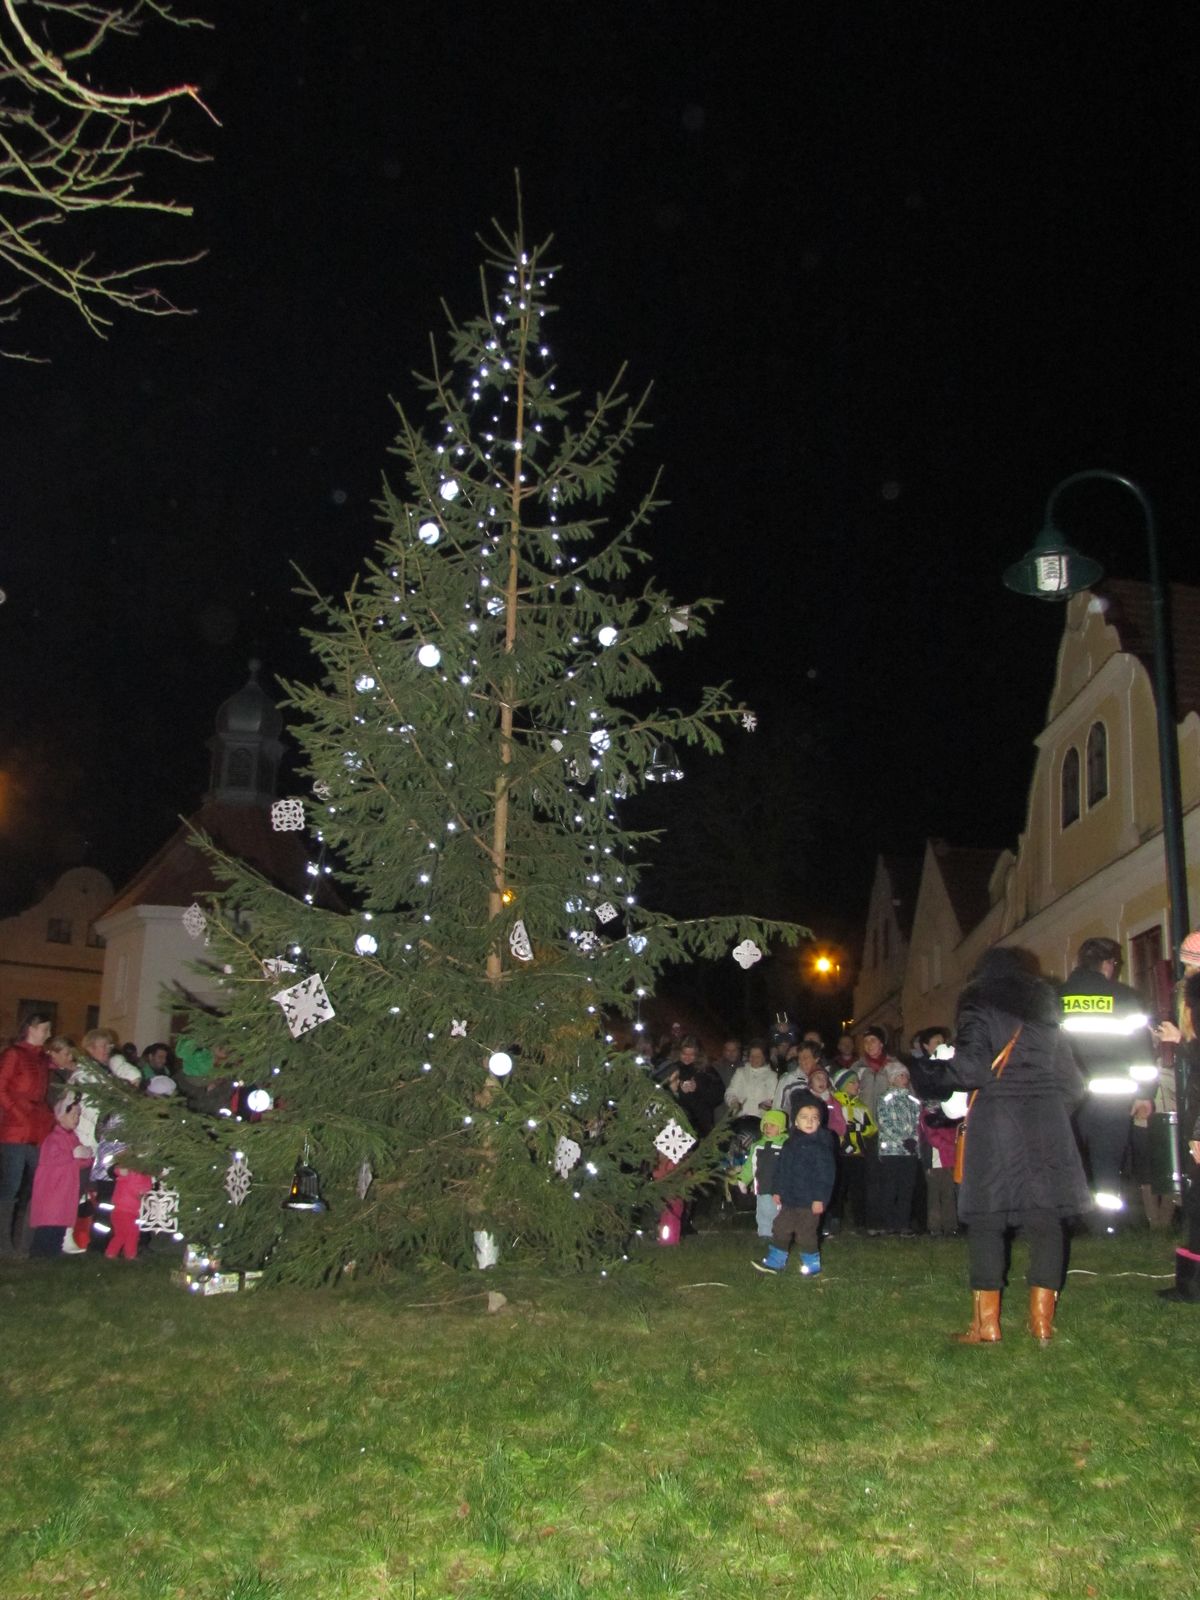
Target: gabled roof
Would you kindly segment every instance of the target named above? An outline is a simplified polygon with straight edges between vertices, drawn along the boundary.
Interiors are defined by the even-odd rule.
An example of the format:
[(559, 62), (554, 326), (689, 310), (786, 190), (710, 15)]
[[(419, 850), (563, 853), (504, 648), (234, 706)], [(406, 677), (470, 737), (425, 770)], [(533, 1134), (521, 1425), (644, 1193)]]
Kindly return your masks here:
[(931, 847), (952, 908), (964, 937), (983, 920), (990, 906), (989, 883), (1001, 850), (993, 848), (953, 847), (940, 840), (932, 840)]
[(896, 921), (902, 936), (906, 940), (910, 937), (922, 867), (922, 859), (896, 856), (880, 856), (881, 863), (890, 880)]
[(192, 831), (204, 833), (228, 854), (249, 864), (274, 884), (292, 894), (302, 895), (307, 875), (308, 855), (303, 834), (273, 830), (268, 810), (258, 805), (235, 806), (209, 799), (200, 808), (123, 887), (104, 913), (105, 918), (139, 905), (188, 906), (201, 894), (210, 893), (219, 887), (207, 855), (190, 841)]
[[(1200, 713), (1200, 589), (1182, 584), (1170, 584), (1170, 592), (1178, 719), (1182, 720), (1189, 711)], [(1150, 584), (1135, 580), (1110, 578), (1095, 586), (1095, 595), (1105, 606), (1105, 621), (1117, 630), (1122, 649), (1141, 658), (1148, 671), (1153, 672), (1153, 622)]]

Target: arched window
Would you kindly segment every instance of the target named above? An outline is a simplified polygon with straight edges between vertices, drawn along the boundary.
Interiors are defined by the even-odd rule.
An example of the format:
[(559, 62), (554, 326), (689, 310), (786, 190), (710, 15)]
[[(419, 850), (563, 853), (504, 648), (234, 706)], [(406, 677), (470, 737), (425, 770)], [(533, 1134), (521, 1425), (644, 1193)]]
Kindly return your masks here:
[(1072, 746), (1067, 752), (1063, 761), (1061, 779), (1061, 826), (1063, 830), (1080, 818), (1080, 759), (1078, 749)]
[(1105, 797), (1108, 791), (1107, 735), (1105, 725), (1097, 720), (1090, 729), (1087, 742), (1086, 753), (1087, 801), (1089, 809)]

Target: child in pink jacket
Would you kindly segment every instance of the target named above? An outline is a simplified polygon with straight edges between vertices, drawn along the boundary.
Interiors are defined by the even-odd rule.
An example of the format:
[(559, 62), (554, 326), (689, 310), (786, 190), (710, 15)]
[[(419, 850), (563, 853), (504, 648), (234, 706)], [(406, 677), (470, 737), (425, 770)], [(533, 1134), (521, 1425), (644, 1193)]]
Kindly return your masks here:
[(89, 1146), (79, 1143), (77, 1133), (81, 1110), (79, 1099), (68, 1095), (55, 1108), (55, 1126), (41, 1145), (33, 1183), (30, 1207), (31, 1256), (53, 1258), (63, 1254), (63, 1242), (68, 1229), (74, 1227), (79, 1208), (81, 1171), (92, 1163), (94, 1152)]

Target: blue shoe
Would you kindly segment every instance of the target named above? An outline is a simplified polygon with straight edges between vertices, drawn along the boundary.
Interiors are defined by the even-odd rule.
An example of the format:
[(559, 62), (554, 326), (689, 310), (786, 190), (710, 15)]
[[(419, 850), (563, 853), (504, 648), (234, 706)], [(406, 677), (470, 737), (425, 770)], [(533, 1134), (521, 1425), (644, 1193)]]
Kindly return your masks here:
[(766, 1273), (777, 1274), (786, 1266), (788, 1255), (786, 1251), (772, 1245), (762, 1261), (752, 1263), (757, 1269)]
[(801, 1259), (800, 1274), (807, 1276), (816, 1276), (822, 1272), (820, 1252), (811, 1253), (802, 1253)]
[(772, 1275), (779, 1275), (781, 1268), (771, 1265), (765, 1260), (753, 1260), (751, 1264), (754, 1268), (762, 1273)]

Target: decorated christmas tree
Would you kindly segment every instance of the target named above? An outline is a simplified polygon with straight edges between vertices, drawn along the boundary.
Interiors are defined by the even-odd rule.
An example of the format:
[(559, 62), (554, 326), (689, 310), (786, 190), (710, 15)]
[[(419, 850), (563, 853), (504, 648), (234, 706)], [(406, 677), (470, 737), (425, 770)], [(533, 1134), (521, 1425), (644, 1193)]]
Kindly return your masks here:
[(226, 890), (207, 910), (205, 956), (223, 968), (224, 1015), (194, 1020), (193, 1042), (223, 1048), (242, 1086), (237, 1119), (142, 1103), (125, 1107), (129, 1140), (169, 1167), (184, 1231), (234, 1262), (303, 1283), (434, 1260), (467, 1266), (516, 1253), (576, 1266), (620, 1260), (635, 1229), (704, 1176), (712, 1161), (651, 1075), (641, 1009), (664, 965), (701, 954), (746, 962), (803, 930), (747, 919), (678, 922), (639, 903), (638, 876), (654, 839), (622, 816), (643, 786), (673, 781), (686, 746), (719, 749), (721, 724), (752, 732), (755, 717), (720, 690), (703, 690), (693, 713), (663, 709), (652, 657), (700, 634), (709, 602), (681, 605), (649, 578), (641, 542), (658, 502), (652, 476), (631, 499), (618, 493), (618, 472), (644, 428), (643, 402), (626, 399), (620, 377), (589, 406), (561, 389), (548, 337), (556, 270), (518, 227), (511, 237), (498, 228), (483, 271), (483, 308), (466, 323), (450, 322), (448, 353), (421, 382), (426, 415), (401, 408), (396, 446), (404, 477), (383, 489), (384, 539), (347, 596), (335, 603), (314, 595), (319, 682), (284, 686), (312, 790), (275, 807), (275, 825), (309, 830), (311, 891), (297, 900), (228, 858), (218, 862)]

